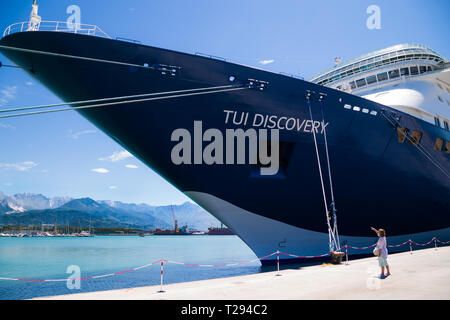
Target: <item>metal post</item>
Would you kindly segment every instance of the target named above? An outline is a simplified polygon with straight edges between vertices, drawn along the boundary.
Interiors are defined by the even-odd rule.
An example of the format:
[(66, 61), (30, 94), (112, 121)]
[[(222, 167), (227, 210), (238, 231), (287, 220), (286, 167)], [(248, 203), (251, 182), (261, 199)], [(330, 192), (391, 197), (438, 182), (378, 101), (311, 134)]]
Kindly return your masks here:
[(278, 272), (280, 271), (279, 266), (279, 250), (277, 250), (277, 272), (276, 276), (280, 276), (282, 275)]
[(160, 291), (158, 291), (158, 293), (162, 293), (166, 291), (163, 290), (163, 267), (164, 259), (161, 259), (161, 279), (160, 286), (161, 284)]
[(345, 245), (345, 249), (346, 259), (346, 265), (348, 265), (348, 258), (347, 245)]
[(432, 238), (434, 239), (435, 245), (435, 250), (437, 250), (437, 241), (436, 237)]
[(410, 250), (410, 254), (412, 254), (412, 242), (410, 238), (409, 240)]

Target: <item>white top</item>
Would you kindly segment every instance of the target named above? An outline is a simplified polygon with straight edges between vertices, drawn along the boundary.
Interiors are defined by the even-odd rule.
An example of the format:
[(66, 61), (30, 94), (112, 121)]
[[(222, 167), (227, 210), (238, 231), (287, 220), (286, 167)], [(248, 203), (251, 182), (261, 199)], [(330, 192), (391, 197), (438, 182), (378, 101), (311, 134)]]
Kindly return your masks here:
[(380, 237), (377, 243), (376, 247), (381, 250), (381, 253), (382, 257), (386, 259), (388, 255), (387, 244), (386, 237)]

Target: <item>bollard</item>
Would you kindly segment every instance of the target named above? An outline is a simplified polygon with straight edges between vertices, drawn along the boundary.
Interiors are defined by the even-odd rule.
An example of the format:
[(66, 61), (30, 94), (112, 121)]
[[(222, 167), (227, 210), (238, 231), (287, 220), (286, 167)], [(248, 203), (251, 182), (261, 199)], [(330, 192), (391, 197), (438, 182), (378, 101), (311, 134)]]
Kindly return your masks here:
[(412, 242), (410, 238), (409, 240), (410, 250), (410, 254), (412, 254)]
[(163, 265), (164, 259), (161, 259), (161, 284), (160, 291), (157, 292), (160, 293), (164, 293), (165, 291), (163, 289)]
[(279, 266), (279, 250), (277, 250), (277, 272), (276, 276), (280, 276), (282, 275), (278, 272), (280, 271)]

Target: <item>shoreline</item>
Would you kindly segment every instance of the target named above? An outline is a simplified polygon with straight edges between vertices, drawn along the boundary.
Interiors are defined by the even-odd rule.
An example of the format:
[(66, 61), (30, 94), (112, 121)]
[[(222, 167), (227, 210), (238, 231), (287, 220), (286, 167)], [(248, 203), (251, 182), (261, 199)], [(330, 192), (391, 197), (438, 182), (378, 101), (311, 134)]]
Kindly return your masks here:
[(347, 299), (352, 300), (381, 299), (392, 300), (415, 299), (425, 300), (432, 299), (445, 300), (450, 299), (450, 247), (442, 247), (417, 250), (412, 252), (402, 252), (389, 255), (388, 259), (392, 275), (384, 279), (377, 278), (380, 272), (377, 260), (373, 257), (349, 261), (349, 264), (332, 265), (326, 264), (302, 267), (294, 266), (290, 269), (279, 270), (280, 277), (277, 271), (232, 277), (177, 283), (163, 285), (164, 293), (158, 293), (161, 285), (122, 289), (33, 298), (32, 300), (192, 300), (306, 300), (316, 299), (335, 300)]

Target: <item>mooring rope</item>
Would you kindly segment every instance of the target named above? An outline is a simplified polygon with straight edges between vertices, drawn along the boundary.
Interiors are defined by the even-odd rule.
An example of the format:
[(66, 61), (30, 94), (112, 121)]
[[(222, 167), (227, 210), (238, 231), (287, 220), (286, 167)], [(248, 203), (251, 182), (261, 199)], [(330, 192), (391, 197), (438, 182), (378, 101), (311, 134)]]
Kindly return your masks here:
[[(339, 247), (339, 245), (337, 245), (335, 235), (331, 227), (329, 219), (329, 212), (327, 202), (322, 172), (319, 153), (318, 150), (317, 140), (314, 127), (312, 129), (315, 149), (318, 166), (323, 197), (326, 214), (326, 218), (327, 222), (329, 238), (329, 247), (330, 251), (334, 251), (335, 249)], [(306, 98), (307, 100), (307, 105), (309, 110), (310, 118), (312, 124), (314, 123), (312, 113), (311, 106), (309, 98), (309, 92)]]
[(114, 64), (124, 66), (129, 66), (147, 69), (155, 69), (154, 67), (135, 64), (109, 60), (100, 59), (87, 57), (71, 55), (64, 54), (45, 51), (35, 50), (9, 46), (0, 45), (0, 48), (3, 49), (31, 53), (61, 57), (73, 59), (76, 59), (96, 62)]
[(332, 231), (336, 238), (335, 243), (336, 248), (335, 249), (339, 251), (340, 249), (340, 243), (338, 230), (337, 226), (337, 222), (336, 207), (334, 195), (332, 178), (330, 161), (329, 154), (326, 129), (323, 108), (322, 99), (320, 99), (321, 110), (323, 130), (324, 134), (325, 149), (326, 153), (327, 164), (329, 179), (330, 190), (332, 203), (331, 204), (333, 216), (333, 227)]
[[(450, 176), (444, 168), (440, 166), (439, 162), (438, 162), (432, 158), (431, 154), (428, 153), (426, 149), (425, 149), (419, 144), (412, 140), (408, 134), (406, 134), (406, 138), (410, 141), (413, 146), (417, 147), (417, 148), (421, 153), (425, 155), (426, 158), (430, 161), (444, 173), (447, 177), (448, 178), (450, 178)], [(397, 127), (387, 116), (386, 117), (382, 111), (381, 115), (395, 128)], [(396, 120), (398, 126), (401, 127), (400, 123)]]
[(4, 115), (0, 116), (0, 118), (8, 118), (24, 116), (35, 115), (49, 113), (68, 111), (85, 109), (102, 107), (109, 106), (113, 106), (123, 104), (134, 103), (148, 101), (154, 101), (159, 100), (176, 98), (193, 96), (210, 94), (215, 93), (227, 92), (245, 89), (249, 89), (244, 86), (240, 86), (227, 89), (215, 90), (204, 92), (198, 92), (182, 94), (171, 95), (159, 97), (153, 97), (141, 99), (129, 100), (113, 102), (102, 103), (100, 104), (86, 105), (74, 107), (56, 109), (40, 111), (21, 113), (9, 115)]
[(182, 90), (161, 92), (141, 94), (124, 96), (120, 96), (105, 98), (86, 100), (82, 100), (67, 102), (53, 104), (41, 105), (26, 107), (22, 107), (10, 109), (0, 109), (0, 113), (5, 113), (21, 111), (28, 110), (34, 110), (39, 109), (50, 108), (67, 105), (81, 104), (98, 102), (119, 100), (124, 99), (138, 98), (142, 98), (152, 96), (181, 93), (201, 91), (210, 90), (231, 88), (235, 87), (239, 87), (239, 85), (227, 85), (221, 86), (198, 88)]

